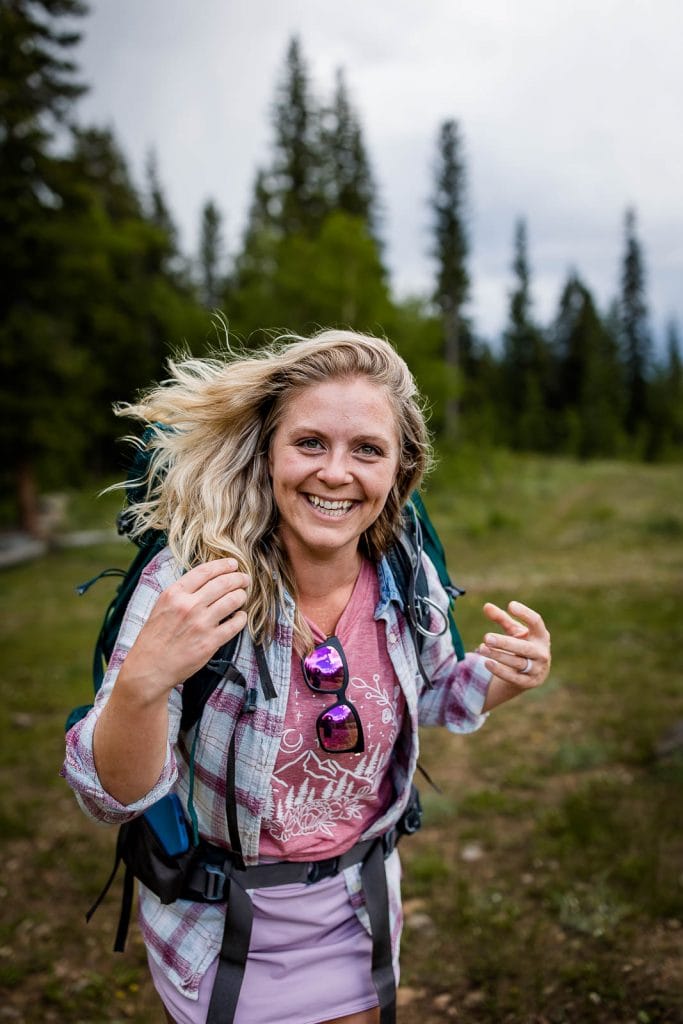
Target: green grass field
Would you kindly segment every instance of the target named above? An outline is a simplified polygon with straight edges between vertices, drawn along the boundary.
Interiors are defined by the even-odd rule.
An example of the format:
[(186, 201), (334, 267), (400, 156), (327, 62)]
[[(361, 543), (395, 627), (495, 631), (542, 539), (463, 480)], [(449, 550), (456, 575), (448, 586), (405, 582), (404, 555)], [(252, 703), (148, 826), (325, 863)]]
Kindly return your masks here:
[[(422, 787), (426, 827), (402, 847), (406, 920), (399, 1022), (409, 1024), (454, 1020), (468, 1024), (646, 1024), (683, 1022), (683, 800), (683, 692), (681, 607), (683, 577), (683, 472), (680, 467), (544, 460), (481, 452), (442, 465), (426, 496), (448, 551), (453, 578), (467, 589), (458, 617), (468, 647), (476, 647), (486, 626), (481, 604), (519, 599), (541, 610), (553, 634), (554, 667), (546, 687), (494, 712), (484, 730), (466, 739), (426, 730), (421, 759), (443, 792)], [(2, 656), (1, 828), (4, 839), (0, 945), (0, 1019), (71, 1024), (162, 1020), (146, 977), (144, 951), (136, 935), (124, 957), (111, 954), (119, 887), (86, 928), (82, 916), (110, 869), (115, 835), (86, 821), (58, 773), (63, 751), (63, 718), (70, 707), (89, 698), (91, 645), (112, 584), (104, 581), (86, 597), (76, 598), (72, 587), (107, 565), (124, 564), (133, 549), (115, 545), (64, 551), (0, 574), (0, 641)], [(81, 495), (72, 507), (78, 527), (106, 522), (119, 500), (110, 496), (100, 508)]]

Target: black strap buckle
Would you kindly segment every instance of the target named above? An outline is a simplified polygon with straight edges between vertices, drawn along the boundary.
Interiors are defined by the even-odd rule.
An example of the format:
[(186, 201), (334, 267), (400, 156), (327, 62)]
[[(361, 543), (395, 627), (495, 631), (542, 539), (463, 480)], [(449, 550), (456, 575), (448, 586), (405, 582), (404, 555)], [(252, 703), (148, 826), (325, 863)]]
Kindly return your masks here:
[(396, 826), (399, 835), (411, 835), (420, 830), (422, 822), (422, 816), (423, 812), (419, 792), (414, 784), (412, 784), (408, 802), (404, 811)]
[(339, 871), (339, 857), (335, 857), (324, 860), (309, 863), (306, 881), (308, 885), (313, 884), (325, 878), (332, 877), (336, 875)]
[(219, 865), (206, 863), (201, 865), (204, 876), (203, 893), (204, 899), (208, 902), (219, 902), (223, 900), (226, 877), (225, 870)]

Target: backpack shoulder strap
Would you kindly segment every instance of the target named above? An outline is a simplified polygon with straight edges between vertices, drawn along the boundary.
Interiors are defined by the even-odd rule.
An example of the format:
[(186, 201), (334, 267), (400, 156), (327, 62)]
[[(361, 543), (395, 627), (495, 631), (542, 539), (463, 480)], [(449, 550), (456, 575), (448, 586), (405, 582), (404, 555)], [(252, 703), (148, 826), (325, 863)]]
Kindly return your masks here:
[(221, 647), (210, 661), (186, 680), (183, 684), (181, 730), (186, 732), (193, 727), (201, 717), (204, 706), (223, 679), (240, 683), (246, 690), (246, 682), (232, 662), (238, 645), (238, 639), (236, 636)]
[[(387, 557), (403, 601), (408, 623), (418, 656), (418, 661), (426, 636), (432, 635), (429, 624), (432, 610), (435, 606), (429, 595), (428, 583), (421, 555), (425, 552), (434, 566), (440, 581), (449, 598), (448, 614), (443, 629), (449, 628), (456, 655), (460, 661), (465, 657), (464, 646), (454, 618), (453, 610), (456, 598), (466, 592), (453, 583), (448, 572), (443, 546), (419, 494), (414, 492), (404, 512), (402, 533), (389, 550)], [(426, 676), (420, 663), (421, 675)]]
[[(241, 685), (245, 692), (244, 712), (251, 713), (256, 712), (256, 688), (248, 689), (246, 680), (234, 663), (242, 633), (220, 648), (209, 662), (184, 682), (182, 695), (181, 731), (188, 731), (200, 720), (204, 707), (218, 686), (224, 679)], [(243, 865), (237, 813), (236, 782), (236, 728), (232, 731), (227, 760), (225, 804), (228, 831), (232, 851), (238, 862)], [(196, 730), (190, 753), (188, 809), (195, 846), (199, 840), (198, 824), (193, 800), (194, 786), (195, 755), (199, 731)], [(254, 646), (262, 689), (267, 701), (277, 697), (262, 645), (256, 642)]]
[[(448, 623), (453, 644), (458, 660), (463, 660), (465, 656), (464, 645), (455, 620), (454, 608), (457, 598), (465, 595), (465, 590), (453, 583), (447, 567), (445, 550), (435, 527), (430, 518), (421, 496), (416, 490), (411, 496), (410, 502), (413, 512), (412, 517), (418, 529), (418, 545), (428, 556), (435, 568), (440, 581), (449, 598)], [(421, 598), (428, 595), (420, 593)], [(426, 587), (426, 576), (423, 583)]]
[(152, 560), (166, 545), (166, 535), (158, 532), (149, 543), (139, 549), (125, 573), (105, 613), (100, 631), (96, 643), (93, 658), (93, 676), (95, 693), (97, 693), (102, 683), (106, 669), (118, 636), (127, 607), (144, 570)]
[(397, 586), (402, 598), (406, 620), (413, 644), (419, 672), (427, 688), (432, 688), (433, 684), (424, 667), (421, 656), (425, 635), (420, 629), (424, 606), (420, 600), (418, 589), (418, 579), (421, 578), (422, 593), (426, 595), (427, 587), (423, 568), (417, 557), (416, 549), (412, 546), (406, 537), (402, 536), (395, 542), (386, 554)]
[[(204, 706), (223, 679), (237, 683), (245, 689), (246, 699), (245, 710), (251, 712), (255, 710), (256, 690), (248, 690), (245, 678), (235, 665), (234, 661), (239, 645), (241, 633), (221, 647), (209, 662), (190, 677), (183, 683), (181, 730), (188, 731), (201, 717)], [(256, 643), (254, 647), (257, 660), (262, 691), (267, 700), (275, 699), (277, 695), (261, 644)]]
[[(134, 558), (126, 570), (110, 568), (104, 570), (91, 579), (75, 587), (76, 591), (82, 597), (95, 582), (106, 577), (120, 577), (120, 582), (104, 614), (101, 626), (93, 650), (92, 671), (93, 695), (97, 694), (101, 687), (109, 661), (119, 633), (125, 612), (133, 593), (146, 566), (166, 545), (166, 538), (164, 534), (155, 531), (150, 533), (147, 542), (141, 545)], [(73, 708), (66, 719), (65, 728), (67, 732), (89, 712), (93, 702)]]

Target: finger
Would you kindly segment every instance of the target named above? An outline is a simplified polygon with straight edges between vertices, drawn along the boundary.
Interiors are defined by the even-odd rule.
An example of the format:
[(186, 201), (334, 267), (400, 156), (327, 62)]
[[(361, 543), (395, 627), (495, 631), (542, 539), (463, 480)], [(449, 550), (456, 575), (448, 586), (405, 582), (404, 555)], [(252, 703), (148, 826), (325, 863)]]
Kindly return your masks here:
[(233, 557), (214, 559), (196, 566), (186, 572), (178, 582), (186, 592), (195, 592), (211, 580), (221, 575), (233, 573), (238, 570), (237, 560)]
[(184, 588), (182, 579), (177, 581), (161, 595), (152, 613), (152, 617), (156, 618), (163, 613), (175, 615), (179, 621), (200, 623), (203, 619), (215, 624), (224, 616), (211, 613), (209, 620), (204, 618), (207, 612), (218, 601), (235, 590), (248, 590), (251, 580), (245, 573), (226, 572), (209, 579), (199, 589), (192, 591)]
[(490, 620), (499, 624), (508, 634), (519, 637), (526, 637), (529, 631), (526, 625), (517, 621), (506, 611), (491, 602), (487, 602), (483, 609), (485, 614)]
[(546, 626), (543, 619), (539, 613), (518, 601), (514, 600), (509, 603), (508, 608), (511, 613), (521, 619), (528, 625), (530, 631), (538, 636), (543, 636), (547, 634)]
[(228, 594), (238, 590), (248, 591), (251, 584), (251, 579), (247, 574), (240, 572), (223, 573), (209, 580), (193, 593), (193, 597), (202, 606), (210, 608)]
[(538, 661), (544, 663), (550, 661), (550, 645), (548, 640), (544, 639), (523, 640), (499, 634), (486, 633), (483, 642), (480, 646), (480, 650), (485, 648), (494, 658), (503, 653), (525, 660), (529, 658), (533, 661)]
[(479, 648), (479, 653), (494, 658), (502, 657), (507, 662), (514, 664), (519, 663), (523, 668), (528, 658), (533, 660), (539, 657), (538, 646), (528, 641), (523, 641), (496, 634), (487, 634)]
[(531, 688), (537, 686), (539, 681), (538, 674), (532, 666), (529, 673), (523, 673), (520, 668), (511, 666), (497, 659), (486, 659), (484, 663), (487, 669), (496, 677), (521, 688)]
[(487, 659), (486, 663), (491, 671), (498, 672), (497, 666), (502, 666), (521, 677), (516, 682), (521, 685), (525, 685), (524, 681), (532, 678), (537, 682), (546, 677), (551, 665), (550, 651), (548, 645), (521, 643), (517, 642), (517, 646), (508, 650), (492, 647), (484, 643), (479, 646), (478, 653)]
[(232, 615), (245, 604), (247, 597), (247, 591), (244, 589), (237, 589), (225, 595), (210, 606), (209, 613), (213, 622), (219, 624), (223, 622)]
[(218, 647), (228, 642), (242, 630), (246, 627), (248, 619), (247, 614), (243, 609), (239, 609), (232, 615), (221, 623), (217, 631), (218, 643)]

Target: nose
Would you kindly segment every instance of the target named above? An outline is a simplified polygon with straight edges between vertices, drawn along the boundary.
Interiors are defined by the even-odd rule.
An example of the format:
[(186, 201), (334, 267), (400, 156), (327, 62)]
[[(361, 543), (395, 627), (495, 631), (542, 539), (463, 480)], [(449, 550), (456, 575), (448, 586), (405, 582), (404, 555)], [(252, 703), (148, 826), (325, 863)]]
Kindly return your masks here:
[(353, 477), (347, 455), (341, 451), (332, 451), (327, 452), (322, 465), (317, 472), (317, 476), (320, 481), (330, 487), (338, 487), (351, 482)]

